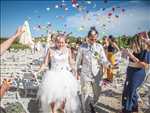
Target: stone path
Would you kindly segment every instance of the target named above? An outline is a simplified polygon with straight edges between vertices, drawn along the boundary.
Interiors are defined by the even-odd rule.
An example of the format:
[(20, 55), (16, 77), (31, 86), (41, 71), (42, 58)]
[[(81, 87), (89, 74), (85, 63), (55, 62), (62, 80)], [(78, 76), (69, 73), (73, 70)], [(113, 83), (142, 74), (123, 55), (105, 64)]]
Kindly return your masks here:
[[(7, 52), (1, 57), (0, 71), (1, 79), (1, 83), (4, 78), (15, 78), (19, 80), (26, 79), (30, 79), (32, 70), (33, 71), (37, 71), (38, 68), (43, 59), (43, 55), (44, 51), (34, 53), (33, 55), (30, 50)], [(102, 87), (102, 91), (98, 101), (95, 107), (97, 111), (97, 113), (119, 113), (119, 112), (121, 108), (121, 96), (123, 85), (125, 78), (125, 68), (126, 62), (124, 59), (117, 74), (113, 83), (108, 86), (104, 87)], [(6, 93), (6, 95), (2, 98), (1, 102), (1, 106), (4, 107), (8, 106), (8, 103), (14, 103), (19, 102), (23, 105), (24, 110), (25, 108), (26, 113), (40, 113), (40, 109), (36, 108), (40, 108), (38, 102), (35, 98), (35, 95), (31, 94), (35, 92), (30, 93), (23, 91), (24, 87), (23, 84), (19, 84), (19, 88), (18, 86), (17, 89), (12, 89)], [(150, 113), (150, 75), (148, 79), (148, 80), (140, 90), (141, 97), (145, 104), (141, 106), (140, 113)], [(15, 81), (12, 85), (16, 86), (18, 85)], [(19, 98), (18, 95), (18, 91), (19, 93)], [(22, 77), (26, 76), (25, 77), (25, 78)], [(27, 89), (29, 88), (28, 86)]]

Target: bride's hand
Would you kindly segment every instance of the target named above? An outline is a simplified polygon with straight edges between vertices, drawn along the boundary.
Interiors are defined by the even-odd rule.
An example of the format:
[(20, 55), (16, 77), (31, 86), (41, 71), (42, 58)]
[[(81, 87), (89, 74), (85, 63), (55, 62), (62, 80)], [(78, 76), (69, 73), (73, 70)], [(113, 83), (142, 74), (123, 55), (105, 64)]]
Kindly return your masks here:
[(80, 80), (80, 75), (77, 71), (76, 75), (76, 79), (79, 80)]
[(33, 79), (37, 79), (37, 76), (38, 72), (32, 72), (32, 75)]

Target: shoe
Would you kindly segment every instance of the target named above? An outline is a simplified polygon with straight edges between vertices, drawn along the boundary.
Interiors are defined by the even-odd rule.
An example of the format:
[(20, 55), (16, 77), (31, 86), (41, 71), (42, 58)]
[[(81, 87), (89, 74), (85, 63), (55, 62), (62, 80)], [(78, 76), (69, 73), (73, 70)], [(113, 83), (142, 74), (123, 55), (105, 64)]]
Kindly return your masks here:
[(132, 108), (132, 112), (138, 112), (139, 110), (138, 111), (138, 106)]
[(122, 109), (123, 110), (119, 113), (132, 113), (132, 111), (130, 111)]
[(90, 105), (91, 109), (91, 113), (96, 113), (96, 112), (93, 105), (91, 103)]

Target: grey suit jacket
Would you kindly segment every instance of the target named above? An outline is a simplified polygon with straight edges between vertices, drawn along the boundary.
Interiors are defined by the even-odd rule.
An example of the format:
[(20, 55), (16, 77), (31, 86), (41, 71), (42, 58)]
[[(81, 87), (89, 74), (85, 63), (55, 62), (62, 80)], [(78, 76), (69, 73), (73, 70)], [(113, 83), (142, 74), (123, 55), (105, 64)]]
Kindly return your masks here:
[(107, 59), (103, 48), (102, 45), (95, 43), (95, 44), (91, 46), (90, 44), (84, 44), (79, 47), (77, 56), (76, 63), (77, 71), (81, 71), (80, 72), (81, 79), (84, 79), (86, 81), (93, 81), (95, 76), (97, 76), (101, 70), (100, 71), (100, 66), (101, 64), (108, 65), (109, 63)]

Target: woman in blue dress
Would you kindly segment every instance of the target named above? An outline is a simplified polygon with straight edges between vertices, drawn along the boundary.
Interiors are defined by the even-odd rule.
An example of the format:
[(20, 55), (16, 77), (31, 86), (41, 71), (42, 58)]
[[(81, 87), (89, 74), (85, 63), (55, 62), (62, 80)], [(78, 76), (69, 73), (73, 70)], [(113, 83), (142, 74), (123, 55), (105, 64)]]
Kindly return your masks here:
[(123, 93), (122, 98), (122, 113), (127, 113), (138, 112), (138, 97), (139, 97), (137, 93), (138, 88), (142, 85), (143, 81), (145, 80), (146, 74), (145, 70), (148, 68), (148, 65), (150, 61), (150, 57), (148, 47), (146, 43), (142, 40), (140, 36), (136, 35), (130, 42), (131, 47), (132, 51), (132, 53), (128, 50), (127, 49), (127, 53), (129, 57), (129, 64), (127, 68), (127, 74), (126, 81), (125, 81)]

